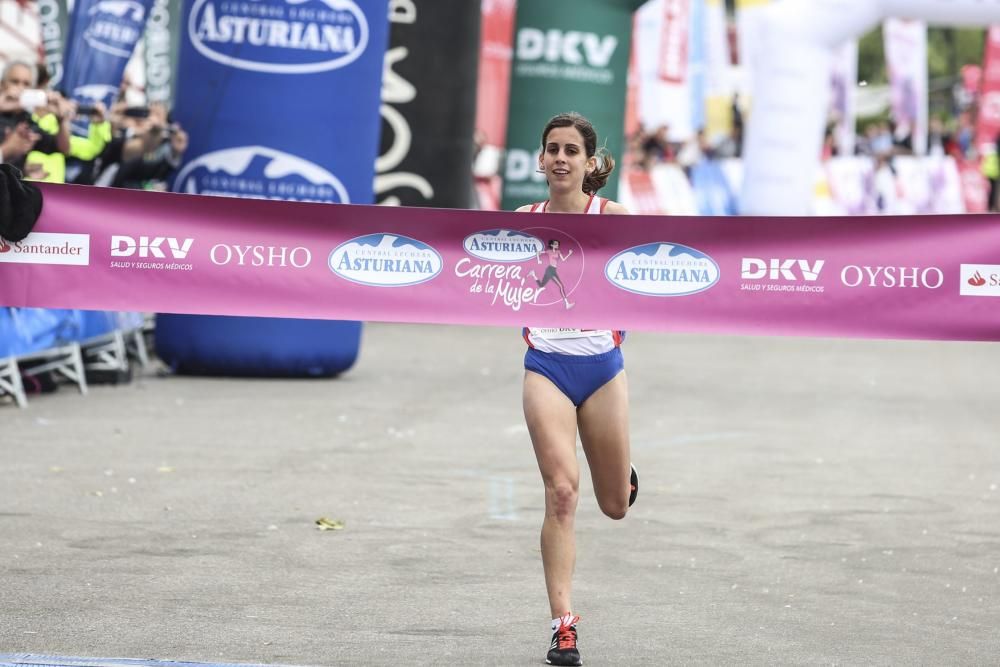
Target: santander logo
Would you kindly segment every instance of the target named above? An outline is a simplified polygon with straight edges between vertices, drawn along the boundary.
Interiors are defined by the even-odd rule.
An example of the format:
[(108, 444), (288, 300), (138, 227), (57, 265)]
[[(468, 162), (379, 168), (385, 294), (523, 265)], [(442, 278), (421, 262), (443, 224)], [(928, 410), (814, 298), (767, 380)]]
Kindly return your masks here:
[(980, 287), (986, 284), (986, 281), (977, 270), (974, 275), (968, 279), (968, 284), (975, 287)]
[(11, 246), (2, 238), (0, 238), (0, 253), (6, 253), (11, 251)]

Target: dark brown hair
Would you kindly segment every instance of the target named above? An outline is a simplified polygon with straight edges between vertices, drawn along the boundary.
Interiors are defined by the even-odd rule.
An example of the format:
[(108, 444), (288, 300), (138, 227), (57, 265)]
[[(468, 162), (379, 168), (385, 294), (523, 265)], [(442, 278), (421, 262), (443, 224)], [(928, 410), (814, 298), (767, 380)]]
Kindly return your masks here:
[(597, 148), (597, 134), (591, 122), (583, 116), (575, 112), (557, 114), (548, 121), (542, 133), (541, 145), (544, 152), (548, 135), (553, 128), (573, 127), (580, 133), (584, 141), (584, 148), (587, 158), (597, 156), (597, 166), (594, 171), (589, 174), (585, 175), (582, 188), (585, 193), (594, 194), (606, 184), (608, 177), (615, 167), (615, 161), (609, 151), (605, 147)]

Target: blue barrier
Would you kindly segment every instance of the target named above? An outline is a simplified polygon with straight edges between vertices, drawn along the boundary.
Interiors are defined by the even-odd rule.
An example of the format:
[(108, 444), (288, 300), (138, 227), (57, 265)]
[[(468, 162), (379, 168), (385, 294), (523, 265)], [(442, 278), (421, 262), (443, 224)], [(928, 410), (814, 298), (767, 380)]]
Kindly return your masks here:
[(362, 327), (360, 322), (313, 320), (297, 320), (292, 328), (286, 319), (157, 314), (155, 344), (157, 355), (176, 372), (190, 374), (241, 376), (300, 377), (331, 377), (349, 369), (357, 360)]

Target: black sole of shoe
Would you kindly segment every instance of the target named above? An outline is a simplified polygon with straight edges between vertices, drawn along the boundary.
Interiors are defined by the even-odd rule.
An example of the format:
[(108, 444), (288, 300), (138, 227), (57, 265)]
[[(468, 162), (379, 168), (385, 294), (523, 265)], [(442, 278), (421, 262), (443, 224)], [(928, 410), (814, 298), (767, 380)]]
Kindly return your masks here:
[(631, 474), (630, 478), (631, 490), (629, 501), (629, 508), (633, 505), (637, 497), (638, 489), (638, 479), (637, 472), (634, 466), (635, 465), (631, 465)]

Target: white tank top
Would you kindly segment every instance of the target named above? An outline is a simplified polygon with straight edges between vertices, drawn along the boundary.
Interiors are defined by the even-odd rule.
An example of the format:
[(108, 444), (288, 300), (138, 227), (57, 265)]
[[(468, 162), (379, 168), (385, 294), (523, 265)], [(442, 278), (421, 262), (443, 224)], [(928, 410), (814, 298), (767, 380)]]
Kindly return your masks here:
[[(545, 352), (577, 356), (602, 354), (619, 346), (624, 339), (626, 332), (617, 330), (588, 330), (576, 329), (524, 327), (523, 335), (529, 347)], [(585, 210), (585, 214), (602, 214), (608, 201), (606, 198), (591, 195)], [(533, 204), (529, 212), (534, 213), (546, 213), (549, 201)]]

